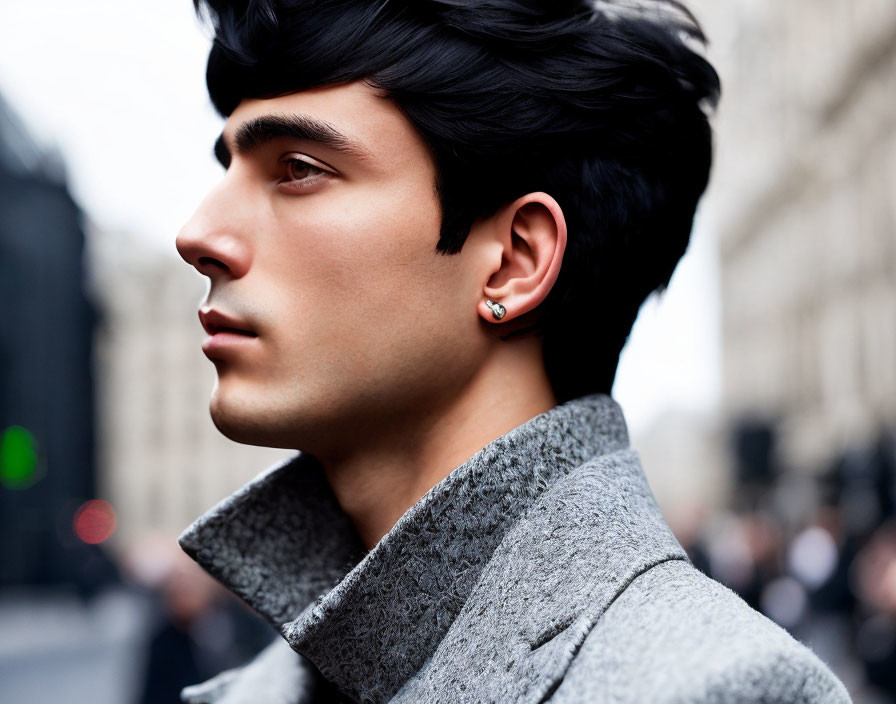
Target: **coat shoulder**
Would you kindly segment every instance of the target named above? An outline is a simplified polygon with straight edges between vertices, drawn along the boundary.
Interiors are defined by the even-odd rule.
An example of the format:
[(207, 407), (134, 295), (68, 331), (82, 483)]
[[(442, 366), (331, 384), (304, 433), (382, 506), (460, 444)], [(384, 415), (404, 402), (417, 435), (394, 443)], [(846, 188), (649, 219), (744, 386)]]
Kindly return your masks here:
[(638, 576), (618, 595), (589, 632), (549, 702), (553, 704), (571, 704), (575, 702), (676, 702), (701, 704), (763, 702), (769, 704), (840, 704), (852, 702), (843, 684), (814, 652), (769, 619), (747, 605), (736, 593), (703, 574), (685, 560), (672, 560), (658, 564)]

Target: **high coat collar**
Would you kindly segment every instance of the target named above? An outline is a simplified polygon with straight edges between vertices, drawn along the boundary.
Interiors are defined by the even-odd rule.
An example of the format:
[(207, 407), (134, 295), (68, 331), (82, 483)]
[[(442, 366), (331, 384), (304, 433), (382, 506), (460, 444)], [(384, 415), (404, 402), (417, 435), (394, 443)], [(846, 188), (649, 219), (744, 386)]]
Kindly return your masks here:
[(499, 683), (506, 701), (522, 701), (550, 688), (580, 639), (619, 590), (644, 569), (666, 559), (687, 559), (659, 514), (630, 442), (621, 408), (609, 395), (594, 394), (569, 401), (533, 418), (486, 445), (427, 492), (370, 551), (366, 551), (348, 517), (341, 510), (317, 460), (303, 452), (265, 472), (193, 523), (178, 539), (181, 545), (201, 566), (275, 625), (292, 648), (306, 657), (345, 694), (359, 702), (473, 700)]

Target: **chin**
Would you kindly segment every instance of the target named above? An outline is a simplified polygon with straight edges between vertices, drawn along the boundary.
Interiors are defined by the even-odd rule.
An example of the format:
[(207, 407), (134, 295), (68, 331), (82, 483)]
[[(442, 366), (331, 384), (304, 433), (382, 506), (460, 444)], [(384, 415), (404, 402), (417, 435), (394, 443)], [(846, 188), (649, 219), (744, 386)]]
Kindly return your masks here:
[(210, 398), (209, 411), (213, 423), (220, 433), (232, 441), (242, 444), (274, 448), (311, 451), (314, 442), (320, 435), (322, 427), (319, 418), (291, 397), (284, 397), (268, 384), (258, 385), (230, 378), (223, 381), (219, 378)]
[(223, 394), (220, 389), (216, 388), (210, 401), (209, 410), (212, 421), (220, 433), (232, 441), (243, 444), (270, 447), (288, 447), (275, 437), (275, 429), (270, 422), (264, 421), (271, 413), (264, 413), (247, 401), (233, 399), (227, 394)]

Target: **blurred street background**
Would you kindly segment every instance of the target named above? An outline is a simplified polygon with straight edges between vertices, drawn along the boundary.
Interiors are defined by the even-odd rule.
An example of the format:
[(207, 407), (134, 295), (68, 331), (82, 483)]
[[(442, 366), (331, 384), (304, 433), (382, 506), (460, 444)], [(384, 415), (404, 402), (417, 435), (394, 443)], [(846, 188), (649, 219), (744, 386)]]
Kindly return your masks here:
[[(195, 21), (190, 0), (159, 0), (150, 6), (129, 0), (0, 0), (0, 529), (0, 703), (66, 701), (72, 704), (145, 704), (178, 701), (172, 692), (250, 659), (275, 634), (195, 567), (174, 539), (192, 520), (288, 452), (238, 445), (220, 436), (207, 415), (215, 369), (199, 350), (204, 336), (195, 314), (205, 282), (175, 254), (174, 237), (220, 173), (211, 148), (221, 128), (204, 91), (208, 30)], [(715, 121), (717, 155), (710, 188), (699, 209), (692, 241), (665, 294), (647, 300), (622, 356), (613, 394), (625, 411), (632, 437), (663, 512), (696, 564), (815, 650), (837, 672), (858, 704), (896, 702), (896, 4), (891, 0), (690, 0), (711, 41), (708, 55), (722, 76), (723, 96)]]

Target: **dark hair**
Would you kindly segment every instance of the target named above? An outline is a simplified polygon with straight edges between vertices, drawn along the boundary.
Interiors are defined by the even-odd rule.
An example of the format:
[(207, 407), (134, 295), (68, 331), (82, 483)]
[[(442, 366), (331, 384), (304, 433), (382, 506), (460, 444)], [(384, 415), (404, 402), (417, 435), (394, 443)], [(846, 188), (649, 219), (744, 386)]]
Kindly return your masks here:
[(655, 290), (664, 290), (688, 244), (696, 205), (707, 184), (713, 148), (707, 111), (716, 105), (720, 88), (716, 71), (690, 44), (706, 42), (696, 19), (676, 0), (249, 0), (193, 0), (198, 14), (206, 14), (216, 30), (205, 77), (212, 102), (222, 116), (229, 116), (243, 98), (271, 97), (318, 86), (364, 79), (394, 100), (429, 145), (437, 168), (442, 227), (436, 250), (449, 255), (460, 251), (474, 221), (529, 192), (546, 191), (559, 202), (568, 223), (568, 242), (558, 280), (543, 303), (532, 314), (533, 330), (543, 336), (545, 366), (559, 402), (593, 392), (611, 393), (620, 354), (643, 301)]

